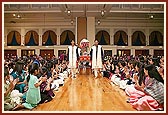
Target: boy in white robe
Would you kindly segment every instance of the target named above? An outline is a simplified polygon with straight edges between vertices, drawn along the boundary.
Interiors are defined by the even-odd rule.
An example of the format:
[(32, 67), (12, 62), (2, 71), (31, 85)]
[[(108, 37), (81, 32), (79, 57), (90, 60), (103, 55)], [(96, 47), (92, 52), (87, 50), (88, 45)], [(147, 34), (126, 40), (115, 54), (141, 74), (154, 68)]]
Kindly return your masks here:
[(94, 71), (94, 75), (96, 79), (98, 75), (98, 70), (102, 69), (103, 68), (102, 64), (103, 60), (103, 53), (102, 46), (97, 44), (99, 43), (97, 39), (96, 41), (95, 39), (94, 44), (91, 48), (90, 54), (91, 58), (92, 66), (92, 70)]
[(77, 65), (77, 61), (79, 57), (78, 51), (78, 47), (74, 45), (76, 44), (75, 43), (73, 39), (71, 42), (71, 46), (68, 46), (68, 52), (67, 57), (68, 55), (68, 61), (67, 59), (68, 63), (68, 68), (70, 68), (71, 72), (73, 78), (76, 78), (76, 71)]

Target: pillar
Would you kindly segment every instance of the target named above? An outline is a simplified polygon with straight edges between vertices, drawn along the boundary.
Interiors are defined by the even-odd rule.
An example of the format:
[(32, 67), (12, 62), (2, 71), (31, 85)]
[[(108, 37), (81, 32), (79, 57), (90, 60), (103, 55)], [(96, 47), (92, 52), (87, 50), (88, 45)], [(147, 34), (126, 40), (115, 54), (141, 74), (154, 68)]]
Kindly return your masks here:
[(135, 49), (131, 48), (131, 55), (135, 56)]
[(21, 45), (24, 46), (25, 46), (25, 29), (23, 28), (21, 28)]
[(57, 45), (60, 45), (60, 37), (61, 33), (60, 28), (57, 28), (57, 34), (56, 32), (57, 36)]
[(117, 48), (112, 48), (112, 56), (117, 55)]
[(154, 49), (149, 49), (149, 54), (154, 55)]
[[(5, 48), (6, 45), (7, 47), (7, 29), (5, 29), (4, 34), (4, 44), (3, 42)], [(3, 40), (2, 39), (2, 41), (3, 41)]]
[(132, 46), (132, 36), (131, 38), (132, 35), (131, 30), (132, 29), (128, 28), (128, 46)]
[(91, 47), (94, 43), (95, 37), (95, 17), (87, 17), (87, 39), (89, 40), (90, 44)]
[(21, 57), (21, 49), (19, 47), (17, 50), (17, 56), (20, 57)]
[(114, 29), (112, 28), (110, 28), (110, 45), (114, 45)]
[[(42, 29), (39, 29), (39, 46), (42, 46), (42, 36), (43, 34)], [(40, 54), (40, 53), (39, 52), (39, 54)]]
[(78, 17), (77, 20), (77, 44), (80, 44), (80, 42), (82, 39), (87, 37), (87, 18), (85, 17)]
[(40, 49), (38, 48), (36, 49), (35, 50), (35, 54), (40, 55)]
[(149, 29), (146, 29), (146, 46), (149, 46), (149, 38), (150, 32), (149, 34)]

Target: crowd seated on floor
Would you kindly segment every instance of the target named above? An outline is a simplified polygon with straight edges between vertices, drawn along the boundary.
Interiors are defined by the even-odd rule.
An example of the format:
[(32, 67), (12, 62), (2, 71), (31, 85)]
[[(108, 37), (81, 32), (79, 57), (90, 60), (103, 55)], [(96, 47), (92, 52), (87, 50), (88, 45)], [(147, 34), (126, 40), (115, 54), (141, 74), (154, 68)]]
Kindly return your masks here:
[(126, 101), (131, 104), (134, 109), (141, 111), (157, 110), (156, 111), (164, 110), (164, 78), (165, 80), (164, 73), (164, 57), (162, 56), (154, 56), (148, 55), (150, 56), (144, 56), (140, 55), (135, 57), (131, 56), (127, 56), (125, 55), (121, 57), (115, 56), (113, 57), (108, 59), (108, 56), (104, 61), (102, 75), (110, 79), (112, 83), (119, 87), (120, 89), (125, 91), (125, 93), (130, 97)]
[[(49, 102), (56, 96), (54, 92), (59, 90), (60, 87), (64, 85), (65, 80), (70, 76), (70, 70), (67, 66), (67, 60), (59, 60), (59, 58), (54, 57), (51, 59), (45, 59), (37, 55), (29, 56), (31, 57), (26, 56), (18, 58), (16, 56), (13, 58), (6, 58), (4, 61), (4, 111), (16, 110), (22, 108), (32, 109), (40, 104)], [(146, 56), (141, 55), (135, 56), (126, 56), (128, 55), (120, 56), (115, 55), (112, 57), (108, 56), (104, 58), (103, 64), (103, 68), (101, 71), (103, 77), (107, 77), (111, 82), (120, 88), (125, 91), (125, 93), (130, 97), (125, 101), (131, 104), (133, 108), (140, 111), (145, 110), (149, 111), (150, 110), (164, 110), (164, 66), (164, 56), (150, 56), (152, 55)]]

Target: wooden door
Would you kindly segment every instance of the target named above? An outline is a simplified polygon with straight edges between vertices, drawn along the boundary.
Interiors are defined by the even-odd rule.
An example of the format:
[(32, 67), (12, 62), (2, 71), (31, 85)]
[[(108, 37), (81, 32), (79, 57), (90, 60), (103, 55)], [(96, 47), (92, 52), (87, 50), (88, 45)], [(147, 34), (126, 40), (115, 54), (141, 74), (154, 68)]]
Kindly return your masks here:
[(5, 60), (7, 58), (12, 58), (13, 56), (17, 56), (17, 50), (4, 50), (4, 56)]
[(154, 56), (164, 56), (164, 50), (154, 50)]
[(33, 49), (31, 50), (21, 50), (21, 54), (22, 58), (24, 56), (30, 56), (35, 55), (35, 50)]
[(112, 50), (104, 50), (104, 57), (110, 56), (111, 58), (112, 56)]
[(119, 56), (123, 56), (125, 54), (128, 56), (130, 56), (130, 50), (128, 49), (122, 50), (124, 49), (118, 49), (117, 52), (118, 57)]
[(40, 54), (43, 58), (47, 59), (51, 59), (53, 57), (54, 53), (54, 49), (42, 49), (40, 50)]
[(135, 50), (135, 54), (136, 56), (141, 55), (145, 56), (149, 55), (149, 50)]

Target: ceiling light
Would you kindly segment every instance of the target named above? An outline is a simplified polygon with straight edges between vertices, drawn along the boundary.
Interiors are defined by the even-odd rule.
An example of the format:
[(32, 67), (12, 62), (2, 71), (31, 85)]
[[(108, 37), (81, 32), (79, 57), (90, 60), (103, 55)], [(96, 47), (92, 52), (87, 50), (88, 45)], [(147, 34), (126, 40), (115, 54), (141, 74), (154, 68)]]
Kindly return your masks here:
[(13, 16), (15, 17), (16, 15), (14, 12)]
[(17, 18), (21, 18), (21, 17), (18, 13)]
[(71, 22), (72, 26), (74, 22), (72, 19)]
[(67, 10), (67, 14), (70, 15), (71, 14), (71, 10)]
[(97, 22), (97, 23), (99, 26), (101, 22), (100, 21), (99, 19)]
[(103, 17), (105, 13), (105, 11), (103, 9), (101, 12), (101, 16)]
[(150, 19), (153, 19), (155, 17), (152, 15), (150, 15)]

